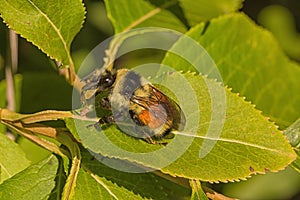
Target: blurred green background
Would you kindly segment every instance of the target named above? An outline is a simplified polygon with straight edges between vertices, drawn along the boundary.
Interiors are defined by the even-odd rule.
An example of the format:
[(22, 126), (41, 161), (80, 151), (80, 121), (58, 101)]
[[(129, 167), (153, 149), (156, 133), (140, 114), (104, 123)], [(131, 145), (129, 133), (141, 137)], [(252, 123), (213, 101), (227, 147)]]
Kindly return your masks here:
[[(63, 77), (57, 75), (55, 68), (55, 64), (44, 54), (23, 38), (19, 38), (19, 46), (18, 73), (23, 75), (16, 77), (17, 107), (17, 111), (23, 113), (31, 113), (47, 109), (68, 110), (72, 109), (72, 88), (65, 81)], [(272, 32), (287, 55), (296, 62), (300, 62), (300, 0), (245, 0), (242, 11), (248, 14), (252, 19)], [(247, 181), (241, 181), (240, 183), (218, 184), (211, 185), (214, 189), (228, 196), (237, 197), (241, 199), (258, 200), (268, 199), (273, 200), (278, 199), (295, 200), (300, 199), (300, 174), (289, 168), (287, 170), (276, 173), (269, 173), (266, 175), (257, 175)], [(93, 48), (101, 42), (113, 34), (113, 29), (106, 16), (105, 8), (103, 2), (98, 0), (84, 0), (87, 12), (87, 18), (82, 30), (76, 37), (72, 45), (72, 54), (75, 62), (75, 66), (79, 67), (82, 61)], [(5, 75), (5, 60), (9, 60), (8, 47), (8, 30), (5, 24), (1, 20), (0, 25), (0, 84), (5, 85), (4, 79)], [(49, 153), (23, 138), (18, 138), (18, 142), (27, 154), (28, 158), (34, 162), (36, 162), (46, 157)], [(127, 66), (137, 64), (143, 55), (133, 53), (128, 57), (121, 59), (120, 64)], [(159, 60), (163, 57), (161, 54), (151, 55), (153, 60)], [(0, 95), (5, 95), (2, 89)]]

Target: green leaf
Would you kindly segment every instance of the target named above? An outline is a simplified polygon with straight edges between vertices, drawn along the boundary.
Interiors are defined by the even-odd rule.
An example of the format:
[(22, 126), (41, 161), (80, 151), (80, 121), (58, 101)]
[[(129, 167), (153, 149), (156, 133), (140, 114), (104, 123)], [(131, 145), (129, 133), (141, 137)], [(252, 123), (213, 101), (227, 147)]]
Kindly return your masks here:
[(51, 192), (55, 185), (55, 181), (54, 181), (57, 170), (58, 165), (58, 161), (54, 156), (50, 156), (50, 157), (38, 163), (29, 167), (20, 173), (9, 179), (0, 185), (0, 199), (5, 199), (10, 200), (8, 199), (17, 200), (30, 199), (35, 200), (48, 199)]
[(100, 199), (116, 199), (109, 193), (110, 191), (103, 187), (94, 179), (86, 172), (82, 169), (80, 169), (78, 176), (77, 184), (75, 190), (74, 199), (80, 199), (78, 200), (84, 199), (88, 199), (86, 200), (93, 199), (93, 197), (96, 197)]
[(85, 13), (82, 1), (78, 0), (62, 1), (52, 0), (48, 1), (38, 0), (27, 1), (11, 0), (10, 1), (2, 0), (0, 2), (0, 12), (3, 19), (9, 27), (35, 45), (53, 59), (54, 59), (65, 65), (74, 65), (70, 53), (70, 46), (72, 41), (81, 28), (84, 18)]
[(24, 169), (29, 166), (30, 162), (26, 157), (25, 154), (21, 148), (16, 143), (11, 140), (6, 136), (0, 132), (0, 184), (5, 180), (13, 176)]
[[(176, 135), (167, 146), (149, 144), (140, 139), (128, 136), (114, 125), (105, 127), (100, 131), (89, 125), (96, 123), (79, 120), (75, 120), (75, 127), (68, 127), (72, 131), (76, 130), (84, 146), (92, 151), (96, 153), (100, 153), (104, 156), (128, 160), (151, 168), (158, 169), (165, 173), (176, 176), (213, 182), (245, 179), (253, 174), (281, 170), (294, 160), (296, 156), (291, 147), (281, 132), (258, 111), (249, 103), (244, 101), (244, 99), (235, 94), (231, 93), (229, 89), (225, 88), (226, 96), (226, 114), (225, 123), (220, 136), (216, 136), (206, 135), (211, 123), (212, 112), (211, 107), (215, 106), (219, 108), (220, 104), (212, 105), (210, 94), (215, 95), (225, 89), (219, 83), (201, 76), (190, 73), (180, 74), (174, 73), (164, 77), (164, 83), (168, 83), (168, 86), (175, 88), (181, 97), (185, 97), (184, 101), (180, 104), (186, 117), (186, 132), (174, 132)], [(121, 165), (114, 166), (124, 170), (132, 170)], [(202, 150), (206, 151), (210, 150), (206, 156), (201, 155)], [(207, 149), (207, 143), (212, 145), (213, 148)], [(168, 96), (171, 93), (161, 88)], [(196, 120), (200, 110), (200, 121)], [(190, 85), (190, 89), (185, 88), (186, 84)], [(182, 77), (188, 83), (184, 84)], [(196, 100), (192, 97), (196, 95)], [(192, 134), (196, 131), (196, 135)]]
[(287, 55), (296, 60), (300, 61), (300, 46), (296, 44), (300, 44), (300, 34), (296, 27), (296, 22), (295, 17), (291, 11), (287, 8), (283, 6), (274, 4), (263, 8), (259, 13), (257, 17), (258, 22), (272, 32)]
[(78, 141), (79, 141), (81, 140), (79, 136), (76, 131), (76, 127), (74, 123), (74, 120), (71, 118), (67, 118), (63, 121), (65, 121), (66, 125), (72, 134), (74, 138)]
[(185, 32), (186, 28), (184, 24), (171, 12), (168, 9), (177, 4), (177, 1), (168, 1), (162, 0), (156, 1), (142, 0), (138, 1), (132, 0), (105, 0), (105, 4), (107, 9), (109, 19), (110, 19), (115, 29), (115, 33), (119, 33), (125, 31), (135, 28), (154, 26), (167, 28), (181, 32)]
[(297, 171), (300, 173), (300, 119), (299, 119), (295, 122), (289, 127), (285, 130), (284, 129), (284, 133), (292, 146), (293, 146), (295, 151), (297, 154), (297, 158), (292, 164), (291, 162), (291, 167), (292, 167)]
[(40, 146), (27, 139), (23, 137), (19, 137), (21, 138), (18, 138), (18, 143), (25, 153), (27, 158), (34, 164), (48, 157), (51, 153), (47, 150)]
[(220, 15), (229, 13), (234, 12), (238, 10), (242, 7), (242, 4), (243, 0), (209, 0), (211, 1), (204, 0), (200, 0), (196, 1), (192, 0), (179, 0), (181, 6), (184, 12), (186, 18), (191, 26), (193, 26), (201, 22), (210, 20), (212, 18), (216, 17)]
[[(283, 128), (295, 121), (300, 115), (300, 92), (300, 86), (299, 82), (300, 72), (300, 66), (294, 63), (287, 58), (279, 47), (273, 36), (267, 31), (256, 25), (245, 14), (230, 14), (212, 20), (208, 26), (201, 24), (192, 29), (186, 34), (202, 45), (215, 62), (225, 83), (235, 91), (246, 97), (248, 101), (252, 102), (269, 117)], [(168, 65), (177, 70), (187, 70), (196, 71), (194, 67), (189, 63), (178, 57), (175, 59), (173, 55), (167, 54), (163, 63)], [(195, 60), (203, 57), (192, 54), (194, 52), (188, 52), (190, 47), (183, 44), (176, 44), (174, 48), (180, 48), (194, 56)], [(206, 70), (203, 74), (207, 74)]]
[[(110, 41), (110, 45), (106, 53), (104, 68), (110, 65), (116, 59), (120, 46), (122, 45), (126, 46), (128, 43), (124, 42), (125, 40), (129, 41), (129, 48), (133, 50), (142, 49), (145, 48), (137, 47), (140, 43), (143, 47), (147, 46), (147, 41), (146, 44), (144, 38), (135, 38), (133, 42), (130, 37), (134, 36), (147, 33), (150, 29), (139, 29), (135, 30), (135, 28), (142, 28), (151, 27), (152, 31), (149, 32), (153, 32), (153, 28), (157, 28), (155, 32), (159, 32), (158, 27), (164, 28), (181, 32), (185, 32), (186, 28), (185, 24), (178, 17), (178, 10), (181, 15), (181, 10), (178, 4), (177, 0), (168, 1), (166, 0), (153, 1), (149, 0), (142, 0), (138, 1), (130, 0), (105, 0), (105, 3), (108, 17), (112, 23), (115, 33), (122, 33), (124, 34), (119, 34)], [(139, 56), (144, 62), (146, 59), (144, 55), (138, 53)], [(164, 40), (164, 34), (160, 34), (162, 40)], [(156, 56), (151, 55), (151, 59), (152, 58)], [(162, 55), (161, 51), (158, 55)], [(129, 31), (133, 29), (132, 33)]]
[(96, 177), (94, 174), (93, 177), (82, 169), (79, 171), (78, 178), (78, 182), (75, 191), (74, 199), (79, 199), (77, 200), (86, 199), (93, 199), (96, 197), (99, 199), (142, 199), (139, 195), (135, 195), (131, 192), (123, 188), (121, 188), (102, 177), (103, 178)]
[(300, 118), (296, 121), (290, 126), (285, 130), (284, 129), (284, 133), (292, 146), (296, 148), (295, 149), (300, 151)]
[[(162, 199), (160, 200), (169, 199), (187, 199), (190, 195), (190, 190), (167, 180), (150, 173), (132, 174), (120, 171), (110, 168), (94, 158), (92, 156), (86, 149), (83, 153), (82, 169), (79, 171), (77, 183), (75, 190), (75, 199), (94, 199), (96, 195), (98, 199)], [(127, 163), (120, 161), (124, 164)]]

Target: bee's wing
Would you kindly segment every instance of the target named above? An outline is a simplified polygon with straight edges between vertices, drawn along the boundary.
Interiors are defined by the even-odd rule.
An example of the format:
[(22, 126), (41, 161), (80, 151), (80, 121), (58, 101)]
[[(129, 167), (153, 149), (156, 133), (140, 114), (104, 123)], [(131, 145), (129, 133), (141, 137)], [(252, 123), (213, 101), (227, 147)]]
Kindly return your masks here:
[(171, 117), (173, 121), (173, 128), (179, 130), (183, 130), (184, 125), (185, 127), (186, 120), (185, 116), (181, 108), (175, 101), (164, 94), (158, 89), (151, 85), (153, 92), (154, 90), (155, 97), (154, 98), (158, 101), (167, 104), (166, 108), (168, 109), (168, 112)]
[[(131, 99), (130, 99), (132, 102), (137, 104), (147, 110), (149, 110), (149, 107), (151, 107), (151, 105), (155, 105), (160, 103), (160, 99), (159, 99), (158, 95), (163, 95), (160, 91), (153, 87), (153, 86), (149, 84), (146, 86), (148, 86), (146, 90), (144, 86), (142, 90), (143, 91), (143, 95), (140, 96), (140, 95), (136, 93), (132, 95)], [(160, 92), (157, 94), (155, 93)]]

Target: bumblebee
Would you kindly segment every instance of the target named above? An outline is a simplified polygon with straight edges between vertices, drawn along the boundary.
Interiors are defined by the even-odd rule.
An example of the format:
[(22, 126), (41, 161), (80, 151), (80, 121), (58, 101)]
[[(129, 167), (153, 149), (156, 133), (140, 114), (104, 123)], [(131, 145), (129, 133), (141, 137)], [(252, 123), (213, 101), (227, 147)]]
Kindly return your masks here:
[[(100, 103), (103, 108), (110, 110), (112, 110), (112, 115), (102, 117), (99, 121), (100, 124), (109, 124), (113, 123), (122, 124), (132, 124), (130, 131), (136, 134), (129, 134), (144, 139), (149, 143), (155, 144), (158, 143), (152, 139), (160, 139), (168, 136), (172, 136), (171, 131), (174, 130), (182, 130), (185, 124), (185, 117), (179, 105), (173, 100), (167, 96), (143, 77), (131, 70), (125, 69), (118, 69), (120, 70), (113, 71), (105, 70), (100, 76), (95, 92), (95, 96), (103, 92), (108, 92), (108, 97), (102, 98)], [(91, 86), (91, 87), (95, 88), (95, 84)]]

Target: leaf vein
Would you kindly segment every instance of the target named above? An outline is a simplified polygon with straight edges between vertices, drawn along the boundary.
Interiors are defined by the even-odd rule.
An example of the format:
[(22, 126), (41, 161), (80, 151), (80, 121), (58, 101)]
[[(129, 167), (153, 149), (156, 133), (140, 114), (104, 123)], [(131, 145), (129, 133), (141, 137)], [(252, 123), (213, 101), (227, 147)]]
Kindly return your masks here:
[(109, 187), (105, 185), (95, 174), (91, 173), (91, 175), (103, 188), (107, 190), (107, 191), (114, 199), (118, 200), (117, 196), (108, 188)]
[(193, 137), (197, 138), (210, 140), (214, 141), (218, 141), (230, 143), (234, 143), (243, 145), (260, 149), (277, 153), (286, 155), (282, 152), (280, 150), (269, 148), (265, 146), (260, 145), (247, 142), (245, 142), (233, 139), (221, 138), (216, 138), (204, 136), (191, 134), (187, 133), (184, 133), (175, 131), (172, 133), (179, 135), (190, 137)]
[(70, 53), (69, 53), (68, 49), (67, 44), (61, 33), (59, 29), (47, 15), (46, 13), (45, 13), (41, 10), (39, 8), (35, 3), (30, 0), (27, 1), (44, 17), (49, 23), (53, 28), (57, 34), (61, 41), (64, 47), (64, 49), (68, 57), (69, 63), (72, 67), (73, 64)]
[(161, 13), (161, 10), (166, 8), (172, 5), (178, 1), (176, 0), (168, 2), (167, 2), (161, 6), (156, 8), (157, 9), (154, 9), (142, 16), (140, 18), (133, 22), (128, 26), (123, 30), (126, 31), (127, 31), (138, 25), (155, 15), (159, 13), (160, 11)]

